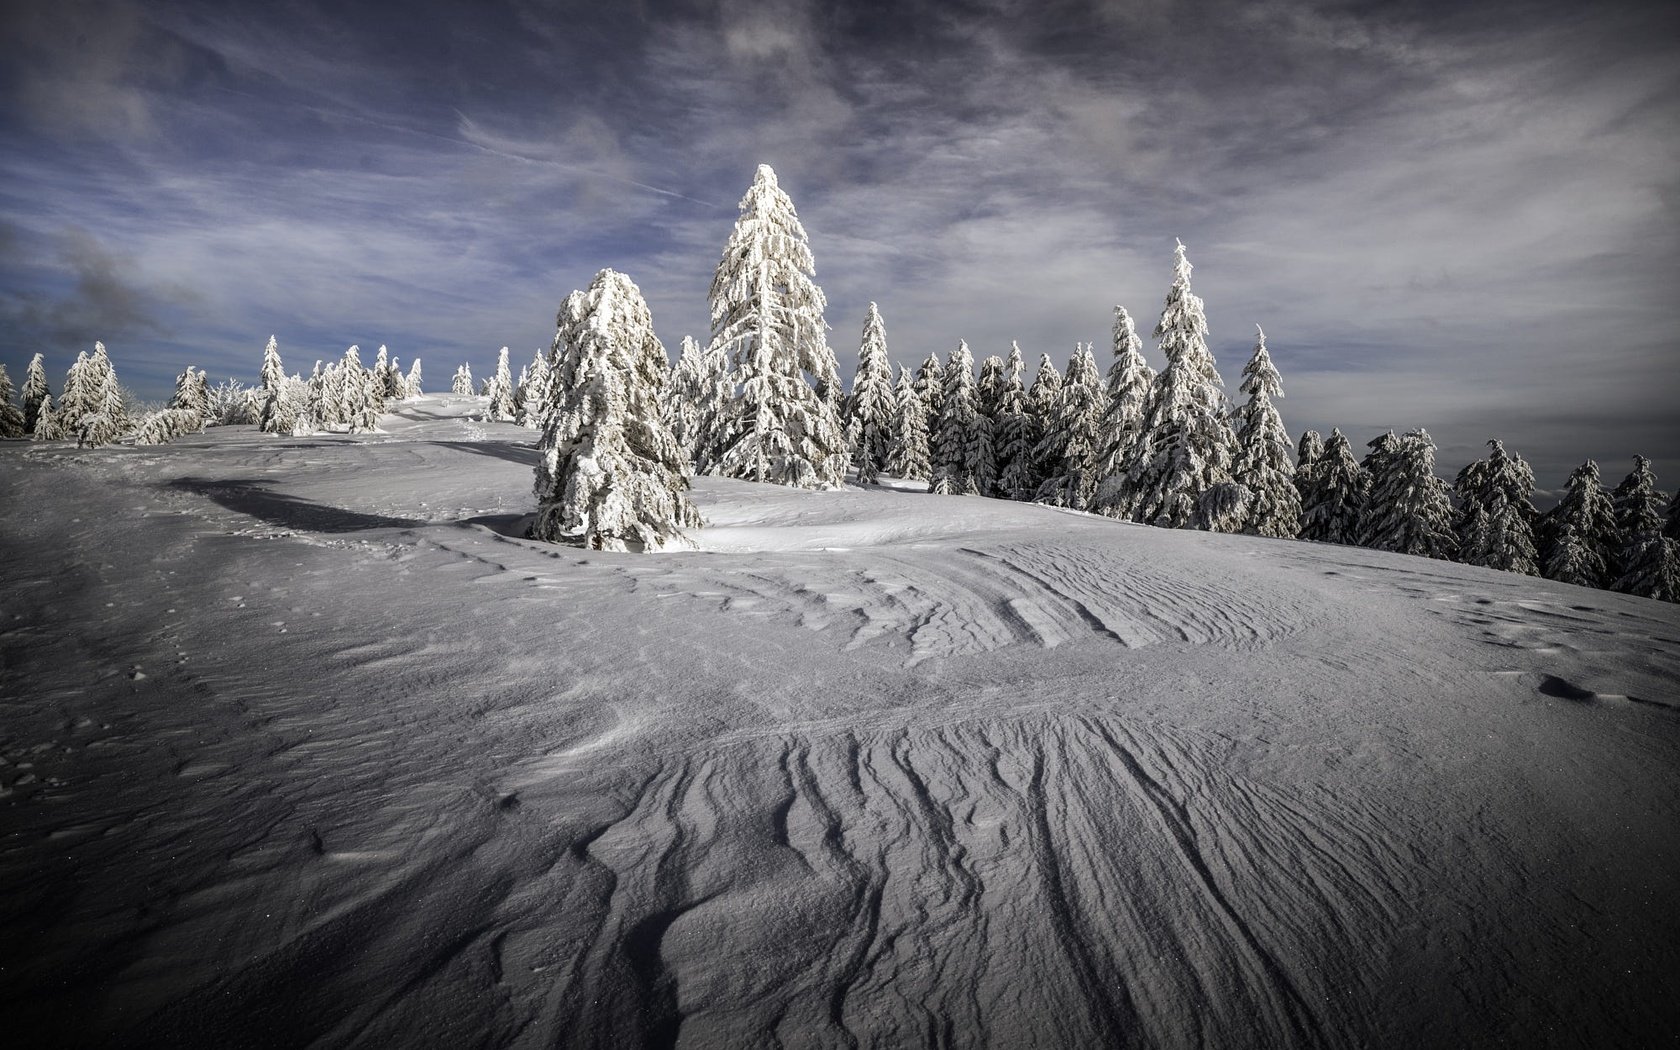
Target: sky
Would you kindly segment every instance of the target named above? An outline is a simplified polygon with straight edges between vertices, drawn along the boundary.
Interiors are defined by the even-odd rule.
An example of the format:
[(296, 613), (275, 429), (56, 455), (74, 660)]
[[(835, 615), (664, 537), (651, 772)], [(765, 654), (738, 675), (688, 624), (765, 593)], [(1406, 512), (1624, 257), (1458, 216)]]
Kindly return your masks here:
[(518, 363), (551, 341), (559, 302), (608, 266), (639, 283), (667, 349), (708, 334), (707, 285), (757, 164), (772, 164), (808, 231), (842, 373), (850, 377), (868, 302), (880, 304), (894, 361), (910, 365), (966, 339), (977, 359), (1020, 347), (1064, 364), (1077, 341), (1093, 341), (1106, 368), (1113, 305), (1125, 304), (1148, 339), (1170, 282), (1175, 241), (1187, 244), (1220, 370), (1233, 397), (1260, 324), (1284, 380), (1289, 430), (1343, 428), (1357, 449), (1386, 429), (1428, 428), (1447, 477), (1496, 436), (1533, 463), (1542, 490), (1559, 488), (1572, 465), (1593, 456), (1613, 484), (1644, 453), (1671, 488), (1680, 485), (1680, 8), (1673, 4), (1208, 2), (1075, 0), (861, 3), (746, 0), (353, 4), (76, 0), (4, 6), (0, 34), (0, 359), (19, 383), (30, 356), (43, 351), (55, 391), (75, 353), (103, 339), (125, 384), (159, 400), (186, 364), (253, 383), (270, 333), (294, 373), (355, 345), (422, 360), (429, 388), (440, 389), (463, 360), (483, 377), (504, 344)]

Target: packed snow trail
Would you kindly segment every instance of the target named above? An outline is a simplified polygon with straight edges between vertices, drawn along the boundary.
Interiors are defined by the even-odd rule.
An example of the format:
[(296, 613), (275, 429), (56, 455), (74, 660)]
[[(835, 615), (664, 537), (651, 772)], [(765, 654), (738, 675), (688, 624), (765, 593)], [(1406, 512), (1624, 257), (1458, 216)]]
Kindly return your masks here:
[(101, 450), (0, 444), (5, 621), (0, 643), (0, 1002), (17, 1037), (72, 1045), (801, 1046), (1068, 1046), (1627, 1045), (1672, 1035), (1680, 938), (1680, 609), (1639, 599), (1361, 549), (1147, 529), (1041, 507), (886, 490), (815, 493), (701, 478), (698, 552), (607, 556), (520, 539), (533, 470), (528, 430), (462, 425), (463, 398), (408, 405), (370, 438), (279, 439), (232, 427), (158, 448)]

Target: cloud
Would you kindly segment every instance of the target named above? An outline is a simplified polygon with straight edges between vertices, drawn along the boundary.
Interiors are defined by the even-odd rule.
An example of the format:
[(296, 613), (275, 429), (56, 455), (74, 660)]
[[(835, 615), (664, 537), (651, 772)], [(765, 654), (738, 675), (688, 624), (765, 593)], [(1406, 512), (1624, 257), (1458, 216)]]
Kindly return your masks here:
[[(23, 291), (0, 294), (0, 326), (14, 333), (13, 338), (59, 347), (88, 346), (95, 340), (111, 338), (117, 332), (130, 337), (167, 335), (171, 333), (161, 314), (170, 307), (192, 300), (191, 294), (178, 287), (151, 285), (141, 279), (134, 261), (112, 252), (88, 230), (74, 227), (62, 230), (56, 238), (56, 258), (68, 286), (61, 292)], [(0, 243), (9, 264), (15, 265), (18, 253), (26, 248), (26, 240), (15, 230), (7, 227)]]

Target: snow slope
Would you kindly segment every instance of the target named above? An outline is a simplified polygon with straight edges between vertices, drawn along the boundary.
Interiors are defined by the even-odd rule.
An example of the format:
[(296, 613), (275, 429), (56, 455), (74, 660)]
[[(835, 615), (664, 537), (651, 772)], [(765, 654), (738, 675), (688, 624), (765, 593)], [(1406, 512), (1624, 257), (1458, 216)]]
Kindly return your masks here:
[(889, 490), (810, 493), (709, 478), (697, 481), (698, 552), (600, 555), (518, 538), (532, 504), (532, 432), (461, 419), (476, 399), (441, 397), (406, 406), (376, 436), (282, 439), (232, 427), (153, 448), (0, 447), (0, 1015), (17, 1045), (1072, 1046), (1626, 1045), (1680, 1036), (1680, 609), (1640, 599), (1355, 548), (1147, 529), (1048, 508)]

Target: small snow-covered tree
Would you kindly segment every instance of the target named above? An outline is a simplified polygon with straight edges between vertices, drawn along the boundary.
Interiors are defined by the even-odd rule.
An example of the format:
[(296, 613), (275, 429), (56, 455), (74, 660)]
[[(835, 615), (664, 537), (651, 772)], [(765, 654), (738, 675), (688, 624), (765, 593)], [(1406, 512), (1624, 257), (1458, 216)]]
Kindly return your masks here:
[(48, 394), (42, 401), (38, 409), (35, 426), (31, 432), (32, 439), (36, 441), (60, 440), (64, 438), (63, 430), (53, 403), (52, 395)]
[[(177, 377), (175, 390), (167, 408), (196, 414), (199, 422), (193, 432), (201, 432), (210, 420), (210, 394), (205, 373), (197, 371), (189, 364), (181, 375)], [(179, 420), (168, 424), (172, 428), (179, 426)]]
[(1540, 567), (1547, 578), (1580, 586), (1605, 587), (1612, 581), (1611, 572), (1618, 551), (1616, 519), (1612, 502), (1601, 486), (1599, 466), (1590, 458), (1571, 473), (1559, 503), (1542, 518), (1538, 532), (1541, 548)]
[(382, 344), (377, 349), (374, 361), (369, 370), (368, 383), (368, 393), (377, 411), (383, 411), (386, 398), (390, 367), (388, 347)]
[(1190, 290), (1191, 266), (1182, 242), (1176, 248), (1174, 275), (1155, 334), (1167, 365), (1150, 389), (1139, 440), (1135, 443), (1127, 472), (1134, 492), (1128, 514), (1135, 521), (1180, 529), (1196, 524), (1201, 494), (1231, 478), (1233, 435), (1227, 419), (1221, 379), (1207, 341), (1207, 327), (1202, 300)]
[(360, 364), (359, 347), (353, 345), (347, 349), (337, 369), (337, 393), (339, 400), (338, 419), (350, 433), (371, 433), (377, 429), (378, 406), (373, 387), (373, 374)]
[(262, 432), (274, 434), (293, 434), (298, 428), (299, 412), (293, 398), (293, 384), (285, 372), (275, 336), (271, 336), (265, 348), (260, 374), (259, 394), (262, 404), (258, 425)]
[(649, 309), (637, 286), (626, 276), (606, 268), (598, 273), (587, 290), (571, 293), (559, 312), (553, 354), (554, 407), (545, 424), (535, 485), (538, 509), (532, 535), (548, 541), (572, 540), (594, 550), (655, 550), (684, 542), (680, 529), (700, 525), (700, 517), (687, 497), (681, 452), (661, 419), (660, 404), (668, 357), (654, 332)]
[(682, 339), (678, 360), (673, 365), (662, 395), (661, 418), (687, 463), (693, 464), (703, 381), (702, 351), (692, 337), (685, 335)]
[(509, 348), (505, 346), (499, 350), (496, 370), (493, 377), (486, 385), (485, 393), (489, 403), (486, 410), (486, 417), (497, 421), (510, 422), (515, 420), (516, 412), (514, 402), (514, 386), (509, 364)]
[(938, 425), (943, 413), (943, 396), (944, 384), (943, 367), (936, 354), (930, 352), (917, 371), (915, 378), (915, 389), (923, 404), (923, 411), (927, 426), (930, 457), (938, 444)]
[(1453, 486), (1461, 504), (1458, 524), (1459, 560), (1465, 563), (1529, 575), (1538, 575), (1533, 527), (1536, 515), (1532, 502), (1534, 482), (1531, 468), (1517, 455), (1508, 453), (1498, 439), (1488, 441), (1490, 456), (1462, 468)]
[(1299, 531), (1300, 499), (1295, 485), (1290, 440), (1272, 398), (1282, 398), (1281, 377), (1270, 359), (1263, 332), (1257, 325), (1257, 342), (1252, 356), (1244, 370), (1240, 388), (1249, 398), (1238, 413), (1237, 448), (1233, 476), (1247, 491), (1246, 517), (1241, 530), (1247, 533), (1273, 537), (1296, 537)]
[(453, 395), (471, 396), (474, 392), (474, 383), (469, 364), (463, 363), (456, 371), (452, 380), (451, 391)]
[(891, 363), (888, 357), (884, 325), (876, 303), (870, 302), (862, 333), (858, 361), (846, 407), (846, 424), (853, 448), (853, 458), (858, 482), (871, 485), (885, 465), (890, 450), (893, 418), (897, 408)]
[(13, 402), (14, 392), (14, 385), (4, 365), (0, 363), (0, 438), (21, 438), (27, 436), (24, 412)]
[(991, 450), (989, 423), (978, 410), (972, 355), (965, 341), (960, 341), (947, 360), (943, 370), (944, 388), (941, 399), (942, 416), (934, 432), (938, 437), (931, 450), (933, 473), (929, 491), (941, 494), (972, 495), (981, 493), (980, 483), (991, 473)]
[(98, 395), (89, 382), (90, 357), (86, 351), (80, 351), (67, 370), (62, 387), (57, 411), (61, 426), (67, 438), (74, 437), (78, 429), (81, 418), (98, 410)]
[(1055, 407), (1043, 431), (1036, 457), (1043, 466), (1045, 475), (1035, 497), (1038, 502), (1081, 510), (1088, 508), (1096, 483), (1096, 461), (1100, 427), (1105, 408), (1103, 390), (1091, 343), (1076, 344)]
[(1333, 430), (1313, 468), (1313, 494), (1303, 507), (1300, 539), (1353, 545), (1357, 539), (1369, 482), (1345, 437), (1338, 428)]
[[(80, 375), (76, 384), (79, 415), (66, 419), (67, 428), (76, 436), (79, 447), (96, 448), (116, 440), (128, 431), (132, 425), (114, 368), (102, 343), (96, 341), (93, 355), (78, 360)], [(73, 384), (67, 378), (66, 386), (67, 392)]]
[(827, 488), (842, 485), (849, 452), (839, 414), (840, 393), (837, 364), (826, 339), (825, 297), (813, 279), (816, 270), (806, 235), (793, 205), (769, 165), (761, 165), (739, 206), (739, 217), (721, 255), (709, 293), (713, 332), (710, 344), (730, 354), (737, 390), (728, 427), (730, 444), (718, 461), (723, 473), (733, 477), (810, 488)]
[(914, 380), (908, 369), (901, 365), (895, 390), (896, 408), (893, 423), (893, 437), (885, 472), (900, 479), (930, 481), (932, 472), (929, 453), (924, 401), (914, 388)]
[(1025, 406), (1032, 451), (1030, 457), (1031, 491), (1019, 498), (1026, 500), (1036, 499), (1041, 483), (1058, 470), (1062, 448), (1058, 442), (1045, 439), (1056, 424), (1062, 395), (1063, 377), (1047, 354), (1042, 354), (1032, 383), (1026, 394)]
[(1680, 544), (1664, 535), (1663, 500), (1647, 457), (1635, 456), (1635, 470), (1614, 490), (1613, 503), (1618, 529), (1617, 576), (1612, 585), (1616, 591), (1671, 602), (1680, 601)]
[(552, 375), (547, 352), (539, 349), (529, 365), (522, 370), (520, 383), (516, 392), (516, 421), (526, 428), (541, 430), (547, 414), (553, 407)]
[(1157, 375), (1143, 356), (1141, 340), (1136, 331), (1134, 322), (1122, 305), (1114, 307), (1112, 359), (1106, 378), (1104, 415), (1099, 427), (1100, 441), (1095, 467), (1097, 481), (1090, 510), (1113, 517), (1126, 517), (1133, 495), (1128, 472), (1132, 447), (1139, 440), (1149, 391)]
[(1373, 546), (1370, 537), (1377, 521), (1382, 515), (1382, 508), (1375, 504), (1374, 494), (1377, 478), (1386, 476), (1392, 461), (1398, 454), (1400, 441), (1393, 431), (1389, 430), (1368, 443), (1368, 453), (1361, 462), (1361, 468), (1366, 485), (1360, 520), (1353, 541), (1362, 546)]
[(22, 394), (24, 422), (26, 431), (31, 434), (35, 433), (37, 419), (40, 408), (50, 393), (42, 354), (36, 353), (32, 358), (27, 368)]
[(1376, 549), (1449, 561), (1457, 551), (1448, 483), (1435, 475), (1434, 443), (1427, 431), (1420, 428), (1393, 440), (1369, 470), (1369, 490), (1362, 522), (1362, 544)]
[[(1317, 498), (1318, 489), (1315, 474), (1319, 461), (1324, 451), (1324, 441), (1319, 432), (1310, 429), (1304, 432), (1297, 446), (1295, 467), (1293, 476), (1304, 518), (1305, 509)], [(1298, 535), (1304, 535), (1298, 527)]]
[(134, 445), (156, 445), (168, 443), (179, 437), (203, 431), (203, 417), (195, 409), (175, 407), (147, 414), (139, 421), (134, 434)]
[(996, 404), (992, 414), (994, 456), (997, 472), (996, 494), (1001, 498), (1026, 501), (1036, 494), (1037, 480), (1033, 468), (1033, 427), (1028, 414), (1027, 397), (1021, 378), (1024, 367), (1022, 355), (1017, 343), (1012, 342), (1010, 355), (1005, 363)]
[(423, 393), (422, 385), (423, 377), (422, 364), (420, 358), (415, 358), (411, 364), (404, 381), (405, 393), (404, 397), (410, 399), (422, 397)]

